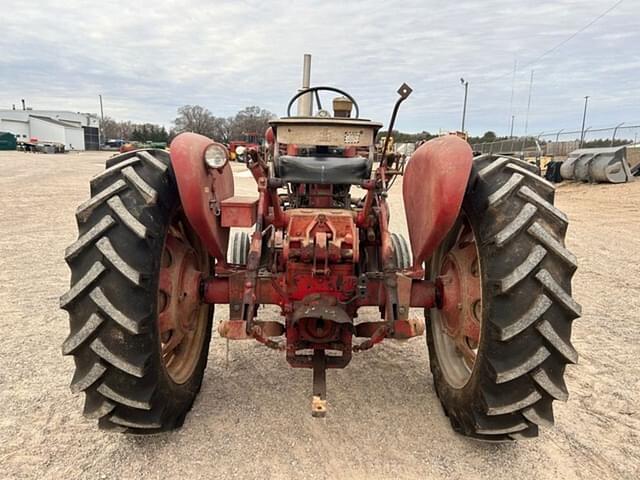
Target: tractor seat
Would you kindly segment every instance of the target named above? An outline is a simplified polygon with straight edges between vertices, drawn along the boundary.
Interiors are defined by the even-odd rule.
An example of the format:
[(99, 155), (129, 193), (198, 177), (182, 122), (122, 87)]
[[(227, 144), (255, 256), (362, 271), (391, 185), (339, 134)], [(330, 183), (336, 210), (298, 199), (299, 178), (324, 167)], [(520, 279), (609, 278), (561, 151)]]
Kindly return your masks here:
[(339, 184), (359, 184), (364, 180), (369, 179), (371, 174), (371, 164), (367, 158), (361, 156), (351, 157), (317, 156), (296, 156), (282, 155), (277, 158), (275, 175), (287, 182), (296, 183)]

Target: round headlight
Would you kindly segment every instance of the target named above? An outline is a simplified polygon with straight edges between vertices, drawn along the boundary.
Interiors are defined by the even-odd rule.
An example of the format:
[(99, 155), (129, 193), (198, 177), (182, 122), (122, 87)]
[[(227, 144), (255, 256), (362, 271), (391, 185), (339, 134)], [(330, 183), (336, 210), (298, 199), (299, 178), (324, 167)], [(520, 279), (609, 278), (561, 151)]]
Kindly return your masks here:
[(228, 154), (226, 149), (224, 146), (217, 144), (212, 144), (206, 148), (204, 156), (205, 163), (209, 168), (218, 169), (222, 168), (226, 163), (228, 159)]

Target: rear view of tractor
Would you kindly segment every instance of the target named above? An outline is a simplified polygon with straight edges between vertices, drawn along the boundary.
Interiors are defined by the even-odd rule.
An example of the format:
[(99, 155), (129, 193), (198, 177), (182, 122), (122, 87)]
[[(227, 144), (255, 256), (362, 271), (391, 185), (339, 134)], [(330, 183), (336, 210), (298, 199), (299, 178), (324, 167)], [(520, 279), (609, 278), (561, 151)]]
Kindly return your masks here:
[[(512, 157), (473, 156), (470, 146), (458, 136), (442, 136), (419, 146), (407, 164), (384, 145), (378, 149), (375, 140), (382, 124), (360, 118), (359, 106), (351, 94), (332, 87), (305, 86), (291, 99), (286, 116), (271, 122), (266, 155), (248, 148), (247, 167), (255, 178), (257, 197), (236, 197), (228, 150), (200, 134), (182, 133), (171, 143), (171, 153), (154, 149), (131, 151), (107, 160), (107, 168), (91, 180), (91, 196), (76, 212), (80, 238), (67, 248), (65, 258), (71, 269), (71, 289), (61, 297), (61, 307), (69, 312), (71, 329), (62, 353), (73, 356), (76, 366), (71, 391), (86, 393), (84, 415), (97, 419), (100, 428), (140, 434), (162, 432), (181, 426), (200, 388), (208, 357), (214, 305), (228, 307), (228, 316), (216, 327), (220, 336), (230, 340), (255, 340), (284, 355), (292, 367), (312, 370), (311, 413), (323, 417), (327, 411), (325, 369), (347, 367), (353, 355), (387, 341), (426, 335), (432, 373), (438, 396), (455, 430), (471, 437), (495, 441), (537, 436), (539, 426), (553, 424), (552, 401), (568, 399), (563, 377), (566, 364), (578, 361), (570, 342), (571, 322), (580, 315), (580, 306), (571, 298), (571, 280), (577, 261), (564, 245), (567, 217), (553, 205), (554, 187), (534, 173), (529, 165)], [(410, 241), (389, 229), (388, 191), (400, 175)], [(256, 314), (263, 303), (280, 307), (280, 318), (261, 318)], [(412, 90), (403, 84), (386, 135), (389, 140), (398, 108)], [(360, 307), (379, 307), (380, 318), (374, 321), (358, 319)], [(322, 91), (335, 93), (332, 113), (322, 107)], [(424, 309), (426, 322), (411, 309)], [(290, 113), (298, 101), (298, 116)]]

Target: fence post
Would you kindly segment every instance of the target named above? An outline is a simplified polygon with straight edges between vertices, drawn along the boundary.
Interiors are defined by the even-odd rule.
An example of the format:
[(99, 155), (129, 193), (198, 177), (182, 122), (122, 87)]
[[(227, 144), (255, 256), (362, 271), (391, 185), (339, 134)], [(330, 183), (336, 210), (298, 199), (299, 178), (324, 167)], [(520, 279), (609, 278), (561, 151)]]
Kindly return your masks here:
[(622, 122), (615, 127), (613, 132), (610, 146), (613, 147), (614, 145), (615, 138), (617, 131), (625, 122)]
[(538, 139), (534, 139), (536, 148), (536, 165), (538, 168), (541, 173), (541, 161), (542, 151), (538, 140), (540, 136), (539, 135)]
[(592, 129), (592, 126), (590, 126), (585, 130), (583, 132), (582, 137), (579, 148), (583, 148), (583, 146), (586, 141), (586, 136), (588, 132), (588, 131)]

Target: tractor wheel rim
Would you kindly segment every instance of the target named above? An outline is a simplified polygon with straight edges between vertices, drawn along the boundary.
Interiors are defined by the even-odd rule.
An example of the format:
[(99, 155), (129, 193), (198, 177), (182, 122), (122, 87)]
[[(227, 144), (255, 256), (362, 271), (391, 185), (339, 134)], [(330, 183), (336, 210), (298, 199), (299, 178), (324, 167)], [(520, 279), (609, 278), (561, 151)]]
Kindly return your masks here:
[(161, 260), (158, 290), (158, 314), (157, 319), (161, 350), (162, 363), (170, 378), (177, 384), (182, 384), (190, 379), (200, 358), (206, 335), (208, 306), (200, 302), (199, 289), (201, 274), (209, 271), (209, 259), (208, 255), (186, 222), (181, 211), (176, 211), (173, 215), (165, 237)]
[(482, 327), (482, 287), (478, 247), (475, 235), (467, 216), (463, 213), (449, 236), (448, 249), (441, 253), (437, 267), (439, 271), (437, 282), (439, 286), (441, 301), (438, 309), (434, 311), (433, 333), (436, 352), (439, 358), (443, 373), (453, 388), (461, 388), (468, 382), (476, 362)]

